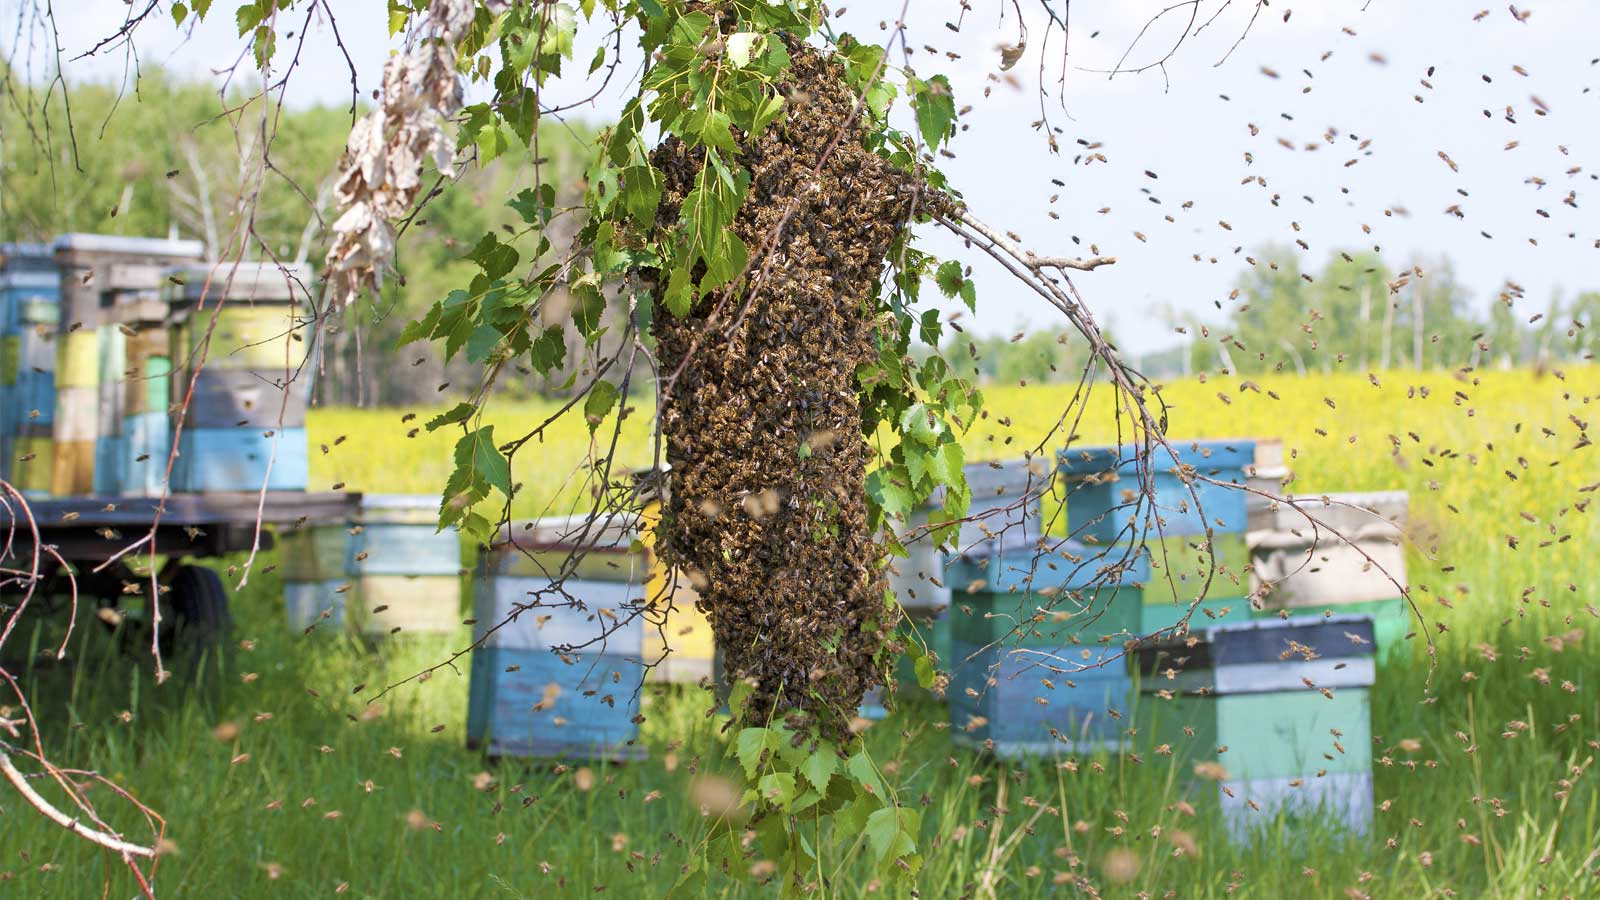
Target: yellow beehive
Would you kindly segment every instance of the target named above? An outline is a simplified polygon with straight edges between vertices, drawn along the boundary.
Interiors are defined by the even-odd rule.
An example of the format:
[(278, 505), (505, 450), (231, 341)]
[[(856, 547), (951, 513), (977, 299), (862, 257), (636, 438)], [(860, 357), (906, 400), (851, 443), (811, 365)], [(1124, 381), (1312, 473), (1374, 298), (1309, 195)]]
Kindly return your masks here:
[(81, 329), (65, 336), (59, 343), (56, 383), (58, 388), (79, 387), (93, 388), (97, 386), (100, 366), (99, 353), (99, 337), (93, 329)]
[(48, 437), (37, 437), (21, 436), (16, 439), (12, 472), (12, 484), (30, 498), (49, 494), (52, 487), (53, 441)]
[[(292, 306), (277, 304), (251, 306), (241, 303), (229, 303), (220, 308), (196, 309), (181, 327), (182, 337), (175, 344), (183, 348), (192, 361), (210, 329), (211, 336), (205, 366), (214, 370), (251, 370), (266, 372), (298, 369), (306, 358), (308, 330), (296, 329)], [(212, 316), (217, 324), (211, 328)]]
[(673, 573), (654, 552), (656, 529), (661, 517), (660, 502), (652, 501), (640, 513), (640, 538), (648, 554), (647, 598), (653, 610), (659, 610), (660, 614), (652, 614), (645, 628), (643, 644), (643, 661), (648, 664), (660, 662), (651, 672), (651, 681), (694, 683), (712, 676), (714, 640), (711, 626), (705, 615), (695, 607), (698, 596), (683, 573)]

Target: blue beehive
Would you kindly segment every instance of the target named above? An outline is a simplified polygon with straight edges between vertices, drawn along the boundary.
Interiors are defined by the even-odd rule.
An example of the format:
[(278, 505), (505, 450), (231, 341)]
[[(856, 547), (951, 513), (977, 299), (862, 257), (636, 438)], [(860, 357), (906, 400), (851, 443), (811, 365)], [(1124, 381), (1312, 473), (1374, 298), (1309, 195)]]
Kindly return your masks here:
[[(473, 654), (468, 721), (468, 746), (483, 748), (492, 755), (549, 757), (636, 758), (645, 753), (637, 738), (638, 703), (645, 672), (642, 658), (644, 619), (631, 614), (646, 602), (649, 563), (622, 529), (604, 528), (586, 549), (590, 557), (602, 557), (615, 565), (604, 566), (602, 577), (567, 578), (563, 595), (552, 594), (552, 579), (535, 575), (505, 575), (507, 557), (527, 552), (539, 553), (575, 549), (562, 543), (557, 527), (524, 529), (515, 527), (502, 531), (502, 540), (482, 554), (475, 584), (475, 638), (482, 641)], [(582, 608), (564, 605), (576, 601)]]
[(1134, 540), (1144, 531), (1145, 516), (1152, 512), (1159, 518), (1163, 535), (1196, 535), (1209, 531), (1243, 532), (1247, 529), (1246, 492), (1192, 478), (1195, 473), (1229, 485), (1244, 485), (1246, 468), (1254, 462), (1253, 441), (1172, 441), (1174, 454), (1160, 447), (1149, 450), (1155, 498), (1153, 511), (1148, 502), (1140, 503), (1136, 447), (1130, 446), (1071, 447), (1060, 452), (1058, 471), (1066, 482), (1068, 524), (1072, 537), (1106, 543)]
[[(172, 489), (176, 492), (248, 492), (261, 490), (265, 481), (268, 491), (304, 491), (308, 482), (308, 443), (305, 428), (295, 428), (267, 431), (249, 428), (215, 429), (185, 429), (179, 437), (179, 456), (173, 468)], [(271, 462), (270, 481), (268, 470), (269, 458)]]
[[(0, 479), (13, 480), (13, 461), (18, 452), (18, 437), (38, 438), (41, 426), (51, 425), (55, 402), (53, 373), (55, 353), (52, 337), (59, 317), (60, 284), (59, 274), (48, 244), (0, 244)], [(36, 440), (28, 440), (26, 453), (37, 454)], [(38, 496), (39, 491), (26, 488), (25, 493)]]
[(953, 735), (959, 744), (981, 747), (1000, 756), (1045, 755), (1121, 746), (1133, 686), (1121, 654), (1140, 629), (1141, 591), (1138, 585), (1149, 575), (1145, 554), (1093, 547), (1057, 538), (1031, 538), (1018, 534), (977, 545), (950, 562), (945, 580), (952, 590), (951, 625), (952, 682), (948, 690)]
[(130, 415), (123, 420), (123, 433), (121, 490), (125, 493), (140, 496), (162, 496), (165, 483), (171, 445), (168, 415), (164, 412), (149, 412)]

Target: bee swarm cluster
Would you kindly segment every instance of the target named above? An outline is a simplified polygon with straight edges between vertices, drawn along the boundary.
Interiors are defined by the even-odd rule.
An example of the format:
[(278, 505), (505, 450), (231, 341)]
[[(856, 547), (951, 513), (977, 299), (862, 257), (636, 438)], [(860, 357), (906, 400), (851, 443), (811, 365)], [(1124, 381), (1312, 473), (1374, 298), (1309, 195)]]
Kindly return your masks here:
[[(786, 116), (762, 135), (741, 137), (739, 162), (751, 172), (751, 189), (733, 226), (753, 260), (736, 293), (707, 292), (683, 318), (661, 313), (654, 319), (664, 373), (681, 372), (666, 396), (661, 418), (673, 483), (663, 534), (663, 557), (695, 581), (730, 680), (754, 679), (756, 687), (745, 713), (752, 722), (800, 710), (791, 724), (810, 725), (829, 737), (842, 737), (865, 692), (880, 681), (875, 665), (893, 625), (894, 610), (886, 606), (881, 548), (869, 529), (864, 479), (872, 451), (863, 435), (856, 369), (876, 355), (873, 300), (889, 249), (916, 212), (944, 208), (949, 202), (863, 146), (861, 115), (836, 63), (810, 49), (791, 43), (793, 63), (785, 86)], [(652, 162), (666, 176), (658, 225), (671, 226), (702, 168), (703, 153), (670, 138), (655, 150)]]

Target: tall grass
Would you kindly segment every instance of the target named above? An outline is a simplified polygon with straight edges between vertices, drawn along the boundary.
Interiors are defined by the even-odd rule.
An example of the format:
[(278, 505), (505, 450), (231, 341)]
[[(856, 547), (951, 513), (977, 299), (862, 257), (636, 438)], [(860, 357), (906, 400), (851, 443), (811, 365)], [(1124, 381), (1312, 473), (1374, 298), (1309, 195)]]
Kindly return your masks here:
[[(1600, 376), (1588, 369), (1557, 377), (1486, 372), (1476, 384), (1444, 374), (1387, 373), (1377, 388), (1364, 376), (1269, 379), (1241, 393), (1238, 381), (1179, 382), (1164, 389), (1174, 436), (1282, 436), (1294, 455), (1295, 491), (1409, 489), (1419, 542), (1409, 561), (1420, 622), (1409, 656), (1381, 668), (1372, 706), (1377, 813), (1372, 835), (1343, 835), (1323, 820), (1267, 822), (1244, 847), (1226, 840), (1214, 798), (1153, 752), (1003, 764), (951, 746), (941, 706), (912, 699), (865, 738), (904, 801), (925, 806), (921, 896), (1085, 896), (1220, 897), (1594, 896), (1600, 800), (1587, 773), (1596, 749), (1595, 660), (1583, 644), (1595, 596), (1583, 579), (1597, 536), (1582, 488), (1600, 479), (1581, 432)], [(162, 892), (181, 897), (330, 896), (452, 897), (655, 896), (669, 885), (707, 827), (690, 790), (695, 779), (726, 771), (710, 697), (696, 690), (652, 688), (645, 698), (647, 761), (580, 768), (488, 760), (463, 748), (466, 674), (448, 669), (366, 704), (376, 688), (438, 661), (468, 637), (396, 639), (372, 648), (342, 635), (290, 635), (282, 624), (278, 585), (271, 574), (254, 578), (235, 600), (237, 649), (203, 669), (199, 685), (153, 687), (146, 665), (101, 628), (84, 627), (66, 664), (30, 663), (23, 668), (54, 757), (106, 773), (167, 816), (172, 846), (158, 873)], [(316, 410), (312, 416), (314, 488), (434, 492), (445, 476), (450, 438), (419, 432), (396, 411)], [(90, 896), (109, 877), (114, 897), (134, 892), (116, 864), (11, 801), (0, 833), (0, 896)], [(969, 438), (969, 458), (1010, 458), (1038, 441), (1069, 394), (1063, 387), (991, 389), (990, 415)], [(581, 500), (572, 474), (590, 449), (587, 428), (577, 420), (517, 464), (526, 513)], [(823, 896), (910, 895), (879, 885), (848, 837), (828, 843)], [(531, 406), (490, 413), (502, 438), (535, 424), (549, 409)], [(642, 412), (622, 445), (627, 464), (649, 459)], [(1081, 440), (1104, 441), (1116, 433), (1099, 396)], [(30, 622), (36, 650), (60, 630), (56, 618)], [(761, 888), (728, 884), (723, 896), (764, 896)], [(90, 794), (108, 810), (118, 809), (104, 791)], [(112, 820), (138, 835), (125, 810)]]

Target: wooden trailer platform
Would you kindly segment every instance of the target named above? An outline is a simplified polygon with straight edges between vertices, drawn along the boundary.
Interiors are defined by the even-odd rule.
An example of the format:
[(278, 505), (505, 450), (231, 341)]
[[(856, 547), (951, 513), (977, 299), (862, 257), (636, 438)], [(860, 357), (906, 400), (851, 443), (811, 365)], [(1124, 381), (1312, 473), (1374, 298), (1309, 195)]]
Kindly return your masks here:
[[(0, 506), (0, 567), (9, 572), (0, 590), (9, 595), (25, 590), (34, 558), (35, 542), (55, 553), (39, 555), (40, 590), (49, 593), (64, 591), (69, 574), (80, 598), (92, 598), (102, 611), (126, 608), (131, 597), (142, 601), (148, 570), (139, 575), (132, 567), (151, 559), (148, 542), (130, 551), (130, 545), (145, 540), (154, 526), (154, 550), (162, 564), (156, 575), (162, 601), (163, 641), (171, 649), (200, 649), (223, 642), (231, 625), (227, 590), (216, 572), (191, 561), (250, 550), (256, 538), (257, 522), (286, 528), (352, 522), (361, 507), (361, 494), (346, 493), (265, 492), (228, 493), (177, 493), (164, 497), (79, 496), (30, 500), (25, 511), (13, 500)], [(274, 547), (272, 531), (262, 530), (260, 549)], [(102, 613), (102, 620), (121, 622), (121, 614)], [(65, 572), (56, 555), (71, 567)]]

